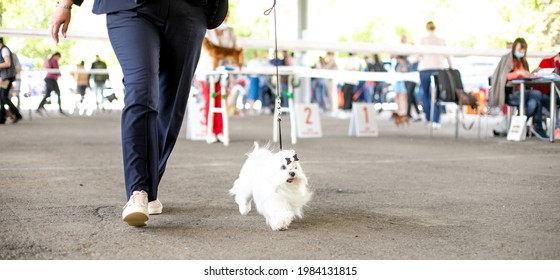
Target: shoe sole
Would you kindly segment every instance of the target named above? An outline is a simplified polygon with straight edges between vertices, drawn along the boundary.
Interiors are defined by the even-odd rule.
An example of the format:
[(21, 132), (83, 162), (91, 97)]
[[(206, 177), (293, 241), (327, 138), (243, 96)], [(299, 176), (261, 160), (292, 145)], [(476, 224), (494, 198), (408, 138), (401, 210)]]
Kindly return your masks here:
[(156, 199), (156, 200), (149, 203), (148, 204), (148, 214), (151, 215), (157, 215), (162, 213), (163, 207), (163, 206), (160, 201)]
[(148, 209), (149, 215), (158, 215), (162, 213), (162, 209), (164, 208), (150, 208)]
[(544, 141), (548, 140), (548, 136), (546, 137), (544, 137), (537, 133), (535, 130), (531, 129), (530, 132), (536, 137), (540, 140), (543, 140)]
[(143, 211), (134, 211), (127, 214), (123, 216), (123, 220), (131, 226), (140, 227), (146, 226), (149, 218), (149, 214), (144, 212), (145, 210)]

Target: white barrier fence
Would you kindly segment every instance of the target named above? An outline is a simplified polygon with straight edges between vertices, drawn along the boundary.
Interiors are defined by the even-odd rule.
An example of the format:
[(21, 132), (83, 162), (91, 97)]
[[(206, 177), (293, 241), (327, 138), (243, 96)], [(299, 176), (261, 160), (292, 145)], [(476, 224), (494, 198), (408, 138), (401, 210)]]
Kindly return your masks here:
[[(435, 46), (401, 45), (362, 43), (324, 42), (296, 40), (283, 40), (278, 42), (278, 46), (280, 50), (300, 51), (307, 51), (311, 50), (343, 52), (368, 53), (379, 53), (401, 55), (421, 55), (432, 54), (445, 55), (459, 57), (474, 56), (497, 57), (501, 56), (508, 51), (504, 49), (480, 49), (449, 47)], [(50, 31), (46, 29), (14, 28), (0, 28), (0, 37), (14, 37), (51, 39)], [(241, 46), (246, 49), (270, 49), (274, 48), (274, 40), (268, 40), (239, 37), (238, 40)], [(106, 31), (101, 32), (92, 32), (68, 33), (68, 40), (103, 40), (108, 41), (108, 36)], [(556, 51), (542, 51), (528, 50), (527, 57), (541, 58), (551, 57), (555, 55)]]

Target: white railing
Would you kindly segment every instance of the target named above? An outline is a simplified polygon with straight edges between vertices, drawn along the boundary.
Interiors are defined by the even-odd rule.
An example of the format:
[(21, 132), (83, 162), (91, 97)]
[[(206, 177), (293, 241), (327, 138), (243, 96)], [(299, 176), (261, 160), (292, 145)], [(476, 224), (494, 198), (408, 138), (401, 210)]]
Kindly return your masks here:
[[(296, 40), (282, 40), (277, 43), (280, 50), (301, 51), (307, 51), (311, 50), (324, 51), (367, 53), (377, 53), (401, 55), (420, 55), (433, 54), (453, 56), (458, 57), (475, 56), (498, 57), (503, 55), (509, 51), (505, 49), (480, 49), (434, 46), (403, 45), (401, 44), (395, 45), (387, 44), (327, 42)], [(11, 28), (0, 28), (0, 37), (48, 38), (52, 38), (48, 29)], [(274, 48), (274, 40), (255, 39), (240, 37), (238, 39), (241, 46), (246, 49), (270, 49)], [(68, 40), (108, 40), (108, 36), (105, 30), (104, 32), (92, 32), (68, 33)], [(528, 50), (527, 57), (542, 58), (551, 57), (555, 55), (556, 51), (540, 51)]]

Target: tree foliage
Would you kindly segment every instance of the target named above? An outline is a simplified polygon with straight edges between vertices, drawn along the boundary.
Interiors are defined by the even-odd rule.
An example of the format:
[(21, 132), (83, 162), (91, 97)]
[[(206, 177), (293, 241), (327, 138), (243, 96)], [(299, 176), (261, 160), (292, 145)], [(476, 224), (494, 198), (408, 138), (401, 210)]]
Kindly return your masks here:
[[(47, 29), (49, 25), (50, 16), (54, 8), (52, 1), (40, 0), (31, 1), (9, 0), (2, 0), (0, 3), (0, 13), (1, 17), (0, 26), (14, 28), (28, 28)], [(73, 41), (63, 41), (56, 47), (51, 39), (12, 38), (5, 38), (5, 43), (16, 53), (22, 54), (33, 59), (35, 67), (42, 68), (45, 60), (53, 53), (57, 51), (63, 54), (61, 64), (66, 63), (64, 54), (69, 53), (74, 43)]]
[[(560, 0), (487, 0), (500, 6), (496, 16), (502, 19), (503, 24), (499, 26), (492, 26), (495, 32), (481, 35), (464, 34), (459, 30), (455, 34), (463, 34), (447, 41), (450, 46), (502, 48), (506, 42), (511, 41), (517, 37), (525, 37), (530, 43), (531, 49), (550, 50), (557, 48), (560, 44)], [(54, 8), (52, 0), (35, 0), (31, 1), (13, 0), (0, 0), (0, 26), (14, 28), (35, 28), (44, 29), (48, 28), (51, 14)], [(5, 42), (17, 53), (25, 55), (34, 59), (36, 67), (42, 68), (44, 59), (57, 50), (63, 54), (61, 64), (75, 64), (78, 58), (92, 55), (85, 50), (84, 43), (70, 40), (64, 40), (57, 46), (49, 39), (5, 38)], [(340, 41), (383, 43), (396, 43), (401, 35), (418, 35), (417, 26), (405, 26), (397, 21), (389, 22), (382, 18), (372, 17), (369, 24), (349, 28), (348, 33), (342, 36), (333, 34)], [(238, 36), (262, 39), (270, 39), (271, 31), (272, 16), (254, 16), (248, 17), (243, 13), (237, 11), (250, 4), (239, 0), (230, 0), (230, 11), (228, 21), (229, 25), (234, 27)], [(434, 7), (418, 12), (418, 16), (422, 18), (435, 18), (438, 22), (453, 23), (454, 28), (471, 25), (470, 21), (459, 24), (453, 21), (453, 15), (459, 13), (464, 6), (471, 1), (439, 0), (426, 1), (426, 6)], [(330, 0), (321, 2), (328, 6), (332, 6), (342, 0)], [(473, 21), (481, 21), (485, 19), (473, 15)], [(356, 11), (356, 16), (360, 16), (367, 11)], [(284, 9), (297, 9), (297, 7), (284, 7)], [(291, 16), (283, 20), (295, 20)], [(285, 11), (280, 11), (283, 15), (290, 14)], [(398, 13), (389, 12), (396, 17)]]
[(539, 0), (541, 1), (534, 0), (537, 4), (538, 8), (542, 10), (544, 20), (539, 23), (541, 23), (540, 27), (542, 35), (540, 42), (541, 45), (548, 49), (553, 49), (556, 51), (560, 51), (558, 46), (560, 46), (560, 1), (556, 0)]

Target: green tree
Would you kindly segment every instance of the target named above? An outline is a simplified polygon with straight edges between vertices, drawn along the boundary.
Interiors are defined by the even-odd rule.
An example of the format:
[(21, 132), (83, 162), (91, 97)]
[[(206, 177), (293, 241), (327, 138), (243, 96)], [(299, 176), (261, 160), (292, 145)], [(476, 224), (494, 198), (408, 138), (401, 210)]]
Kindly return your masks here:
[[(30, 1), (8, 0), (2, 0), (0, 3), (0, 26), (14, 28), (30, 28), (47, 29), (49, 26), (50, 15), (54, 8), (52, 1), (42, 0)], [(45, 59), (53, 53), (57, 51), (63, 54), (61, 64), (68, 63), (64, 54), (70, 53), (71, 49), (75, 42), (68, 40), (64, 40), (56, 47), (51, 40), (47, 39), (11, 38), (5, 38), (6, 45), (7, 43), (15, 53), (19, 53), (29, 57), (34, 60), (35, 67), (42, 69)]]
[(537, 9), (541, 10), (544, 20), (540, 21), (540, 31), (543, 36), (539, 37), (539, 43), (547, 49), (551, 49), (558, 52), (558, 47), (560, 44), (560, 17), (558, 16), (560, 13), (560, 1), (554, 0), (543, 0), (537, 1), (535, 0)]
[(259, 14), (258, 16), (254, 17), (252, 21), (248, 21), (240, 16), (243, 14), (237, 12), (241, 7), (241, 0), (233, 0), (229, 2), (228, 25), (234, 27), (236, 35), (242, 37), (264, 39), (269, 38), (270, 34), (270, 30), (269, 25), (272, 19), (272, 16), (266, 16), (263, 14)]

